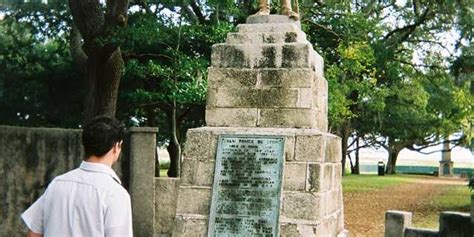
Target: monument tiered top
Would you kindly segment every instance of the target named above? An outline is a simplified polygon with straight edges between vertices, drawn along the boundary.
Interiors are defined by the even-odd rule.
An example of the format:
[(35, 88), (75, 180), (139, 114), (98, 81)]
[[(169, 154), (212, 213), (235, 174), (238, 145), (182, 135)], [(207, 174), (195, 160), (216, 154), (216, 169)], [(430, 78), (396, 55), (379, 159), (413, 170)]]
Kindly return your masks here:
[(272, 24), (276, 23), (277, 24), (288, 24), (286, 23), (292, 24), (296, 24), (300, 27), (300, 22), (287, 16), (283, 15), (251, 15), (246, 19), (246, 23), (249, 24), (268, 24), (268, 23)]
[(267, 16), (250, 16), (246, 23), (238, 26), (238, 32), (227, 34), (226, 43), (213, 45), (208, 78), (208, 98), (206, 112), (206, 121), (208, 126), (221, 127), (266, 127), (299, 128), (315, 128), (325, 132), (327, 128), (327, 83), (324, 78), (322, 57), (314, 51), (311, 43), (307, 41), (305, 33), (301, 31), (299, 22), (283, 15), (269, 15)]

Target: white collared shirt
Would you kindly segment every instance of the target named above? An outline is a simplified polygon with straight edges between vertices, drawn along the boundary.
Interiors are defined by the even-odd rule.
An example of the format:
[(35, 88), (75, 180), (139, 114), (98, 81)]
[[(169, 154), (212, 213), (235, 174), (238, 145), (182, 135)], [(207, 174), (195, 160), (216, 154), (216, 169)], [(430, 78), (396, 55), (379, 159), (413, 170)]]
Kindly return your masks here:
[(41, 233), (45, 237), (65, 237), (69, 236), (74, 237), (133, 237), (131, 207), (130, 196), (122, 186), (120, 180), (111, 168), (102, 164), (87, 162), (83, 161), (79, 168), (57, 177), (51, 182), (42, 196), (30, 207), (21, 216), (29, 229), (36, 233)]

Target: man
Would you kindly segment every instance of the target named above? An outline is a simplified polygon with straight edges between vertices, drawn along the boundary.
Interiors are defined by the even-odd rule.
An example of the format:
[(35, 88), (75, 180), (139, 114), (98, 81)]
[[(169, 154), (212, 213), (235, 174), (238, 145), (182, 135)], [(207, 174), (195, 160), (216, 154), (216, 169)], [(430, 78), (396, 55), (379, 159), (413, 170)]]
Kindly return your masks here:
[[(299, 15), (298, 13), (293, 11), (291, 5), (291, 0), (280, 0), (281, 10), (281, 14), (284, 15), (289, 16), (289, 17), (297, 20), (299, 19)], [(259, 0), (259, 12), (258, 12), (254, 15), (269, 15), (270, 13), (270, 11), (269, 0)]]
[(83, 128), (82, 141), (86, 157), (79, 168), (57, 177), (51, 182), (43, 195), (28, 209), (21, 215), (29, 230), (28, 237), (57, 237), (67, 237), (71, 236), (86, 237), (133, 237), (130, 197), (126, 190), (121, 186), (121, 182), (111, 167), (118, 161), (124, 134), (124, 126), (115, 119), (109, 117), (101, 116), (95, 118)]

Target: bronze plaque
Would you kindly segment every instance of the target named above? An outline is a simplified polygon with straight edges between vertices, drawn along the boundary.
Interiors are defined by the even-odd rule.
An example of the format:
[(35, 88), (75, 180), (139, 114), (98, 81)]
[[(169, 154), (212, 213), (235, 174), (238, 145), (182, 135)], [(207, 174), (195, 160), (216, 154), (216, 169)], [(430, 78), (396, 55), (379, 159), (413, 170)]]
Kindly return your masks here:
[(211, 208), (209, 222), (208, 236), (278, 236), (280, 200), (284, 149), (284, 137), (280, 136), (248, 135), (220, 135), (217, 151)]

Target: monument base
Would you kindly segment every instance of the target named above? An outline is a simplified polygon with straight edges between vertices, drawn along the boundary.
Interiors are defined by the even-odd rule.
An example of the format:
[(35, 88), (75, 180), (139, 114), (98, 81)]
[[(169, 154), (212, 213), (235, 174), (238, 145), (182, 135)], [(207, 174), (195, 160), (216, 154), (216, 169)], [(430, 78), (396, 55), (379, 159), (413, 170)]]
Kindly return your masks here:
[(451, 161), (442, 161), (444, 160), (440, 161), (440, 164), (438, 172), (439, 176), (452, 176), (454, 175), (453, 168), (453, 162)]
[(342, 166), (340, 162), (341, 150), (340, 138), (334, 135), (322, 132), (316, 129), (276, 128), (220, 127), (204, 127), (189, 130), (183, 154), (183, 160), (181, 184), (178, 191), (177, 208), (173, 236), (215, 236), (208, 233), (212, 201), (214, 177), (222, 174), (215, 173), (219, 137), (224, 137), (234, 136), (283, 137), (284, 151), (281, 157), (282, 161), (281, 191), (279, 195), (280, 207), (277, 230), (280, 236), (345, 236), (344, 226), (342, 190), (341, 184)]

